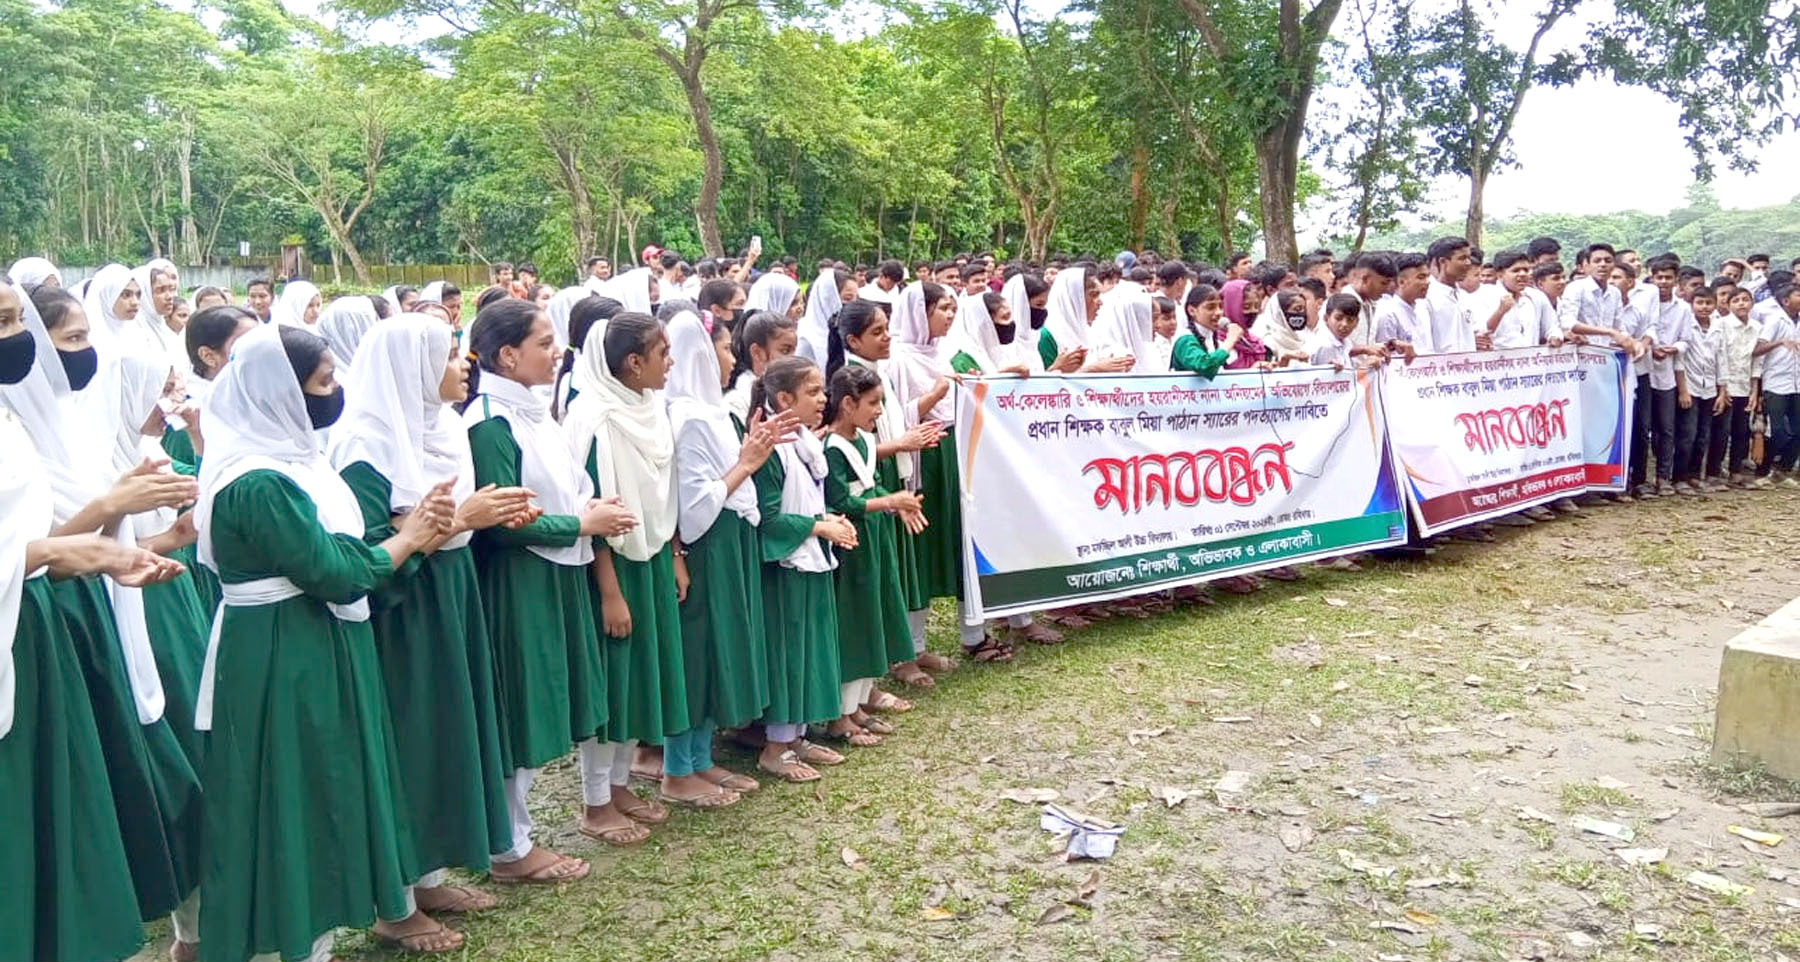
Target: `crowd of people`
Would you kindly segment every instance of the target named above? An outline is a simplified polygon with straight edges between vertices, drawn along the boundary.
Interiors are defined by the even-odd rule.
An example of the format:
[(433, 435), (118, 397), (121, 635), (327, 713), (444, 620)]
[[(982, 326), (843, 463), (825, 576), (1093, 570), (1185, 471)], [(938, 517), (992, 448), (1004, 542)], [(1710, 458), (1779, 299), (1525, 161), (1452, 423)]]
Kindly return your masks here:
[[(718, 810), (779, 782), (804, 783), (893, 735), (910, 702), (887, 688), (924, 689), (960, 665), (999, 663), (1130, 603), (979, 622), (956, 602), (960, 659), (926, 645), (931, 605), (963, 594), (953, 383), (1004, 374), (1218, 372), (1289, 365), (1373, 365), (1444, 353), (1590, 341), (1629, 351), (1637, 378), (1628, 499), (1800, 482), (1800, 287), (1764, 255), (1729, 261), (1711, 276), (1676, 257), (1587, 245), (1568, 274), (1552, 238), (1488, 257), (1459, 237), (1418, 252), (1308, 255), (1292, 266), (1233, 255), (1221, 269), (1140, 253), (1012, 265), (980, 252), (937, 262), (818, 263), (804, 282), (792, 258), (759, 269), (759, 240), (739, 258), (687, 260), (652, 246), (629, 271), (593, 257), (579, 286), (550, 288), (529, 265), (494, 264), (489, 287), (467, 294), (448, 282), (324, 300), (306, 280), (187, 291), (173, 264), (110, 265), (72, 286), (42, 257), (16, 261), (0, 285), (0, 493), (6, 515), (0, 588), (0, 761), (10, 839), (0, 851), (0, 958), (49, 962), (119, 960), (139, 950), (145, 920), (171, 918), (173, 960), (329, 959), (336, 929), (356, 926), (414, 952), (454, 952), (466, 941), (443, 917), (496, 909), (500, 899), (448, 869), (511, 885), (562, 885), (589, 875), (590, 862), (534, 843), (532, 785), (545, 764), (574, 755), (584, 800), (578, 831), (612, 847), (639, 845), (680, 806)], [(719, 738), (746, 746), (757, 778), (714, 761)], [(1251, 593), (1261, 579), (1237, 576), (1214, 587)], [(1208, 600), (1189, 587), (1164, 602)], [(1536, 507), (1509, 523), (1550, 519)]]

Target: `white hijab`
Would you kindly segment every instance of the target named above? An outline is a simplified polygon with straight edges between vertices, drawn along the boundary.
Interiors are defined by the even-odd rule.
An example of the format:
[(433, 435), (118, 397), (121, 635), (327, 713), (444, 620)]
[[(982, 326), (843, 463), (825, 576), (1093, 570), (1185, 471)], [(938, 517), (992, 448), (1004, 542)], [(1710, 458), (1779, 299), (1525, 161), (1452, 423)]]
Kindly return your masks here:
[(1050, 331), (1059, 352), (1087, 346), (1089, 325), (1086, 312), (1085, 285), (1086, 273), (1084, 268), (1069, 268), (1059, 271), (1052, 285), (1047, 303), (1047, 317), (1045, 329)]
[(308, 281), (297, 280), (288, 282), (271, 308), (271, 320), (277, 324), (297, 327), (317, 334), (317, 320), (310, 324), (304, 320), (307, 306), (320, 296), (318, 288)]
[(1007, 345), (1001, 345), (983, 294), (959, 296), (957, 314), (949, 333), (943, 340), (938, 352), (947, 365), (958, 353), (966, 353), (974, 360), (983, 375), (996, 375), (1002, 367), (1016, 363), (1003, 353)]
[(42, 257), (24, 257), (14, 262), (7, 272), (23, 297), (26, 290), (41, 285), (46, 279), (55, 278), (60, 282), (60, 273), (51, 261)]
[(401, 305), (398, 293), (399, 289), (399, 285), (394, 285), (384, 289), (381, 296), (389, 305), (394, 315), (402, 313), (404, 309)]
[[(110, 411), (102, 410), (96, 416), (111, 424), (114, 436), (109, 461), (113, 478), (135, 469), (145, 456), (166, 457), (159, 444), (142, 433), (142, 428), (162, 396), (169, 372), (166, 365), (158, 360), (127, 354), (106, 365), (104, 371), (96, 376), (95, 389), (82, 393), (95, 395), (89, 402), (112, 407)], [(147, 535), (167, 530), (177, 520), (178, 512), (171, 508), (157, 508), (134, 516), (136, 532)]]
[(618, 301), (623, 306), (623, 310), (648, 314), (653, 312), (653, 306), (648, 287), (654, 276), (650, 268), (637, 268), (616, 276), (606, 283), (604, 290), (606, 296)]
[[(107, 264), (90, 279), (83, 296), (83, 306), (90, 328), (90, 340), (96, 347), (113, 349), (117, 353), (136, 350), (144, 343), (135, 336), (136, 319), (117, 316), (113, 310), (115, 303), (127, 287), (136, 282), (132, 271), (120, 264)], [(140, 284), (140, 299), (147, 299), (150, 293)]]
[[(474, 476), (467, 433), (453, 410), (441, 399), (440, 390), (453, 342), (453, 332), (440, 319), (411, 312), (380, 322), (368, 332), (359, 351), (359, 362), (346, 380), (346, 410), (333, 428), (328, 457), (338, 472), (359, 461), (367, 463), (390, 482), (389, 507), (395, 514), (411, 509), (436, 483), (453, 478), (452, 499), (459, 505), (474, 492)], [(446, 541), (445, 548), (463, 547), (471, 540), (468, 531)]]
[(570, 326), (573, 307), (586, 297), (593, 296), (593, 292), (584, 287), (570, 287), (561, 289), (551, 299), (546, 308), (546, 312), (553, 326), (558, 347), (566, 350), (570, 345)]
[(1001, 292), (1009, 308), (1015, 328), (1015, 336), (1012, 344), (1003, 346), (1002, 353), (1012, 358), (1011, 364), (1024, 364), (1035, 374), (1045, 370), (1037, 348), (1037, 340), (1040, 330), (1031, 326), (1030, 295), (1026, 286), (1025, 275), (1022, 271), (1006, 281)]
[(445, 283), (441, 280), (428, 283), (419, 291), (419, 301), (423, 302), (442, 303), (442, 294)]
[[(494, 416), (507, 421), (520, 452), (520, 484), (536, 493), (538, 506), (547, 514), (578, 516), (594, 493), (583, 463), (576, 461), (561, 428), (551, 417), (547, 401), (531, 388), (493, 372), (484, 370), (479, 380), (479, 391), (463, 411), (464, 426), (470, 428)], [(532, 544), (527, 550), (552, 563), (567, 566), (587, 566), (593, 559), (592, 540), (584, 536), (566, 548)]]
[[(0, 386), (0, 400), (15, 413), (40, 455), (42, 468), (50, 483), (52, 525), (66, 523), (87, 504), (105, 494), (118, 476), (111, 464), (117, 430), (114, 421), (117, 406), (105, 403), (104, 386), (119, 379), (110, 368), (119, 364), (119, 354), (101, 350), (101, 369), (83, 392), (72, 391), (56, 349), (30, 298), (21, 297), (25, 327), (35, 339), (36, 357), (32, 371), (18, 385)], [(163, 717), (164, 695), (149, 639), (141, 591), (104, 578), (139, 721), (148, 725)], [(118, 524), (114, 535), (121, 544), (135, 547), (137, 531), (132, 517), (125, 517)]]
[(348, 383), (352, 363), (362, 340), (380, 319), (370, 299), (364, 296), (346, 296), (335, 299), (320, 312), (316, 333), (325, 338), (338, 364), (337, 376), (340, 381)]
[[(0, 527), (0, 630), (4, 630), (4, 642), (0, 646), (0, 739), (9, 733), (14, 720), (16, 684), (12, 651), (15, 643), (25, 581), (34, 574), (25, 567), (27, 544), (48, 534), (52, 525), (52, 499), (49, 477), (21, 421), (8, 409), (0, 406), (0, 449), (8, 453), (0, 461), (0, 514), (9, 520)], [(27, 296), (19, 292), (28, 312), (36, 313)], [(40, 350), (33, 366), (44, 361)]]
[(174, 275), (172, 265), (166, 259), (155, 259), (132, 271), (132, 278), (140, 287), (140, 299), (135, 321), (130, 330), (131, 337), (145, 353), (152, 353), (173, 367), (184, 368), (188, 365), (183, 334), (169, 328), (164, 318), (156, 312), (152, 292), (153, 286), (152, 271), (160, 271)]
[[(890, 325), (892, 337), (890, 358), (883, 366), (890, 375), (896, 397), (891, 403), (903, 404), (906, 423), (911, 425), (920, 421), (916, 401), (934, 388), (938, 378), (950, 371), (946, 361), (938, 357), (938, 338), (931, 338), (922, 283), (915, 281), (908, 285), (894, 305)], [(948, 423), (954, 420), (954, 392), (948, 392), (929, 413), (930, 419)]]
[[(824, 479), (830, 473), (822, 442), (809, 430), (801, 430), (794, 441), (777, 447), (775, 455), (781, 460), (784, 471), (784, 479), (781, 500), (781, 513), (818, 517), (825, 515)], [(818, 536), (809, 536), (779, 564), (808, 573), (828, 572), (837, 567), (836, 559)]]
[(771, 271), (762, 275), (751, 287), (747, 296), (745, 308), (747, 312), (770, 311), (782, 316), (786, 316), (798, 291), (798, 283), (780, 271)]
[(834, 270), (821, 271), (808, 289), (806, 308), (798, 327), (798, 341), (796, 353), (812, 360), (823, 368), (827, 361), (830, 324), (832, 319), (842, 307), (841, 291), (842, 277)]
[(1136, 290), (1128, 291), (1113, 298), (1102, 307), (1093, 329), (1094, 337), (1093, 350), (1102, 356), (1119, 357), (1129, 355), (1134, 358), (1132, 373), (1156, 373), (1157, 355), (1152, 344), (1153, 338), (1154, 307), (1151, 295), (1138, 286)]
[(676, 446), (679, 533), (686, 544), (699, 540), (711, 527), (722, 509), (731, 509), (752, 526), (759, 524), (760, 516), (754, 484), (747, 481), (726, 494), (722, 478), (737, 461), (742, 446), (724, 401), (716, 352), (711, 337), (695, 313), (682, 312), (667, 325), (672, 365), (664, 394)]
[(608, 368), (604, 343), (606, 330), (617, 318), (591, 327), (576, 366), (575, 385), (578, 393), (562, 423), (573, 460), (583, 467), (590, 447), (594, 450), (600, 497), (618, 496), (639, 519), (639, 525), (628, 533), (607, 538), (610, 547), (631, 561), (648, 561), (661, 551), (676, 531), (677, 517), (674, 465), (674, 438), (668, 412), (657, 391), (635, 391), (621, 382)]

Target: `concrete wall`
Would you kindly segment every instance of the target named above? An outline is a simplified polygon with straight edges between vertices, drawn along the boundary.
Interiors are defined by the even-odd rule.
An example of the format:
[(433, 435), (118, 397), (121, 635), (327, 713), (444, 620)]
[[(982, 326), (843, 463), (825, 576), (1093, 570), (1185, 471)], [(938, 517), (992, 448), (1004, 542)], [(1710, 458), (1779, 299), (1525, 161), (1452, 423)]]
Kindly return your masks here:
[(1741, 767), (1760, 766), (1772, 774), (1791, 780), (1800, 780), (1800, 599), (1796, 599), (1728, 641), (1721, 661), (1712, 759), (1717, 763)]

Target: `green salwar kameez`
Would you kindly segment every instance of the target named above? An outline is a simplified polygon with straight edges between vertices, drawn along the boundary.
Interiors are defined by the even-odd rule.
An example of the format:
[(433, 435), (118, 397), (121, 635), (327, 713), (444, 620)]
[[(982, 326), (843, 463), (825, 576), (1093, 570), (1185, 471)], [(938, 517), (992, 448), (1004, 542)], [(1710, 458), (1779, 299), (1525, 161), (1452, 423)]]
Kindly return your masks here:
[(786, 473), (780, 457), (771, 457), (754, 475), (759, 502), (769, 674), (769, 702), (763, 717), (769, 723), (798, 724), (827, 721), (839, 717), (841, 672), (838, 652), (834, 586), (831, 572), (806, 572), (780, 564), (810, 536), (817, 517), (782, 513), (782, 491)]
[(730, 508), (724, 508), (703, 536), (686, 546), (690, 585), (687, 599), (680, 604), (689, 729), (707, 723), (723, 727), (739, 727), (760, 717), (769, 700), (768, 649), (761, 577), (761, 541), (756, 529)]
[(205, 737), (194, 729), (196, 703), (213, 612), (202, 605), (192, 573), (197, 567), (190, 548), (170, 555), (189, 566), (189, 571), (167, 582), (142, 588), (145, 617), (156, 665), (165, 695), (165, 717), (197, 775), (203, 770)]
[[(858, 543), (854, 550), (837, 554), (839, 565), (834, 574), (842, 682), (885, 676), (890, 665), (914, 658), (899, 570), (897, 518), (889, 513), (866, 511), (866, 500), (887, 496), (892, 492), (879, 484), (859, 495), (850, 490), (857, 479), (848, 457), (833, 445), (827, 445), (826, 454), (829, 470), (825, 487), (827, 508), (848, 518), (857, 529)], [(871, 442), (860, 436), (848, 442), (866, 457), (872, 457)]]
[(25, 581), (12, 651), (15, 686), (14, 720), (10, 730), (0, 742), (0, 825), (6, 826), (9, 837), (0, 854), (0, 958), (20, 962), (111, 962), (133, 954), (143, 942), (143, 931), (94, 711), (74, 643), (54, 608), (49, 578), (41, 577)]
[[(901, 531), (900, 538), (912, 541), (917, 581), (914, 589), (927, 599), (962, 596), (962, 557), (959, 471), (957, 465), (954, 431), (946, 427), (937, 446), (918, 452), (924, 515), (930, 521), (924, 531), (916, 535)], [(917, 600), (917, 596), (908, 598), (909, 603)]]
[[(512, 847), (511, 830), (502, 784), (504, 776), (491, 651), (472, 549), (463, 545), (408, 559), (371, 596), (371, 619), (395, 741), (411, 832), (421, 872), (450, 867), (486, 870), (490, 853)], [(378, 544), (395, 534), (390, 508), (391, 482), (366, 462), (358, 461), (340, 471), (363, 510), (366, 543)]]
[[(573, 744), (592, 737), (608, 722), (607, 688), (597, 629), (597, 614), (589, 566), (558, 565), (528, 550), (528, 546), (569, 547), (579, 536), (579, 519), (571, 515), (545, 515), (517, 529), (499, 526), (476, 533), (473, 544), (481, 594), (486, 610), (487, 632), (493, 651), (505, 772), (539, 766), (568, 754)], [(505, 418), (494, 417), (470, 427), (469, 434), (477, 487), (493, 484), (503, 487), (520, 485), (520, 449)]]
[(140, 722), (105, 586), (98, 574), (51, 582), (51, 596), (79, 657), (107, 767), (119, 832), (124, 842), (141, 919), (148, 920), (166, 915), (192, 891), (199, 877), (200, 781), (184, 752), (167, 715), (148, 725)]
[(339, 927), (363, 927), (380, 918), (406, 918), (405, 887), (418, 875), (379, 662), (370, 623), (341, 620), (326, 606), (361, 599), (392, 572), (390, 555), (353, 536), (329, 533), (319, 522), (314, 502), (287, 475), (253, 469), (227, 484), (214, 498), (210, 539), (222, 582), (228, 585), (282, 576), (306, 593), (270, 604), (225, 607), (217, 649), (205, 785), (207, 794), (201, 932), (203, 959), (240, 960), (257, 953), (277, 952), (288, 961), (307, 958), (319, 936)]
[[(674, 549), (671, 541), (647, 561), (633, 561), (609, 550), (605, 538), (594, 538), (595, 553), (608, 553), (620, 588), (631, 615), (631, 630), (627, 639), (607, 636), (600, 618), (600, 595), (596, 587), (594, 598), (596, 621), (605, 667), (610, 718), (597, 735), (604, 742), (637, 741), (656, 744), (691, 727), (686, 699), (685, 652), (681, 634), (681, 618), (673, 567)], [(590, 443), (583, 464), (597, 492), (603, 490), (598, 479), (594, 443)]]

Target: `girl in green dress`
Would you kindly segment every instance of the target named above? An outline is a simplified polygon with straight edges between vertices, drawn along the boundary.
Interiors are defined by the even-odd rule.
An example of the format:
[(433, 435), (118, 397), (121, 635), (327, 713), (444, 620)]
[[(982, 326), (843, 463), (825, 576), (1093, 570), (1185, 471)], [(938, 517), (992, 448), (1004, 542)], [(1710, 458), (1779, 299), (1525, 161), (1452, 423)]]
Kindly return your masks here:
[(802, 430), (792, 443), (785, 444), (755, 474), (761, 535), (770, 696), (764, 715), (766, 742), (758, 761), (759, 768), (789, 782), (816, 781), (820, 776), (814, 765), (841, 764), (843, 756), (804, 740), (806, 725), (839, 717), (840, 674), (834, 589), (831, 572), (837, 564), (829, 544), (845, 551), (857, 546), (856, 529), (841, 516), (826, 513), (823, 486), (828, 469), (822, 445), (813, 433), (820, 423), (825, 400), (822, 373), (814, 363), (797, 355), (770, 362), (752, 392), (752, 410), (765, 409), (772, 415), (791, 411)]
[(1056, 274), (1046, 305), (1046, 320), (1039, 334), (1037, 343), (1040, 359), (1046, 371), (1054, 373), (1116, 373), (1131, 370), (1133, 359), (1129, 357), (1090, 355), (1091, 334), (1090, 327), (1098, 314), (1100, 303), (1099, 284), (1085, 268), (1067, 268)]
[[(764, 310), (751, 313), (731, 331), (731, 346), (734, 362), (722, 401), (740, 435), (746, 432), (750, 417), (750, 394), (754, 384), (771, 361), (794, 354), (798, 343), (798, 321), (791, 315)], [(764, 278), (785, 276), (772, 273)], [(762, 289), (760, 280), (755, 289)]]
[[(876, 373), (883, 386), (884, 403), (875, 428), (878, 481), (889, 491), (920, 491), (921, 452), (937, 446), (943, 434), (941, 423), (927, 421), (914, 423), (898, 400), (891, 377), (891, 337), (887, 309), (873, 300), (857, 300), (841, 310), (833, 327), (830, 372), (834, 375), (841, 365), (860, 367)], [(928, 688), (936, 685), (933, 676), (953, 669), (953, 661), (927, 650), (925, 632), (931, 597), (920, 578), (915, 539), (905, 535), (898, 539), (896, 565), (908, 615), (910, 645), (889, 651), (893, 677), (904, 684)], [(878, 689), (871, 693), (878, 700), (869, 707), (886, 710), (905, 710), (911, 706)]]
[[(169, 913), (192, 894), (199, 876), (200, 782), (175, 730), (191, 720), (168, 717), (172, 705), (159, 674), (145, 589), (91, 575), (52, 582), (50, 594), (75, 646), (102, 742), (119, 834), (124, 841), (141, 918), (147, 920)], [(107, 533), (124, 545), (138, 545), (137, 518), (145, 512), (193, 503), (195, 480), (167, 471), (166, 462), (144, 459), (122, 478), (111, 466), (118, 428), (117, 401), (127, 341), (115, 334), (104, 353), (91, 344), (87, 311), (74, 307), (58, 310), (53, 328), (31, 307), (25, 317), (43, 358), (25, 380), (0, 392), (31, 438), (52, 481), (55, 534)]]
[(0, 283), (0, 398), (0, 506), (0, 616), (0, 783), (9, 787), (0, 800), (0, 823), (10, 827), (0, 857), (0, 958), (25, 962), (107, 962), (133, 954), (142, 942), (142, 926), (96, 719), (74, 641), (56, 612), (47, 573), (60, 580), (105, 573), (119, 583), (140, 586), (179, 573), (180, 565), (100, 534), (51, 537), (56, 500), (51, 487), (52, 468), (41, 461), (25, 427), (11, 409), (15, 389), (40, 366), (60, 365), (34, 310), (30, 330), (22, 318), (30, 302)]
[(694, 314), (682, 313), (668, 327), (672, 363), (665, 394), (675, 442), (679, 540), (685, 553), (690, 584), (680, 607), (690, 728), (668, 738), (662, 791), (665, 798), (707, 805), (706, 796), (723, 792), (741, 794), (758, 789), (757, 781), (713, 764), (713, 735), (718, 726), (741, 727), (758, 719), (768, 702), (768, 655), (762, 596), (758, 504), (752, 475), (798, 427), (793, 415), (757, 416), (741, 439), (721, 394), (735, 366), (731, 331), (716, 322), (709, 333)]
[(220, 574), (224, 605), (214, 623), (199, 695), (197, 727), (210, 732), (205, 779), (202, 947), (211, 959), (238, 960), (266, 953), (288, 960), (329, 958), (334, 929), (375, 923), (376, 936), (422, 951), (447, 951), (462, 945), (462, 936), (409, 908), (405, 886), (417, 875), (410, 835), (402, 829), (400, 775), (365, 596), (410, 557), (441, 536), (452, 518), (448, 479), (431, 488), (382, 545), (368, 545), (356, 497), (317, 450), (314, 432), (334, 424), (344, 403), (324, 340), (300, 329), (270, 325), (243, 336), (209, 400), (208, 445), (196, 514), (200, 559)]
[(890, 492), (878, 483), (876, 465), (878, 442), (873, 432), (883, 408), (883, 388), (877, 373), (863, 366), (844, 366), (833, 375), (827, 410), (826, 454), (829, 470), (826, 485), (826, 506), (857, 525), (859, 548), (841, 557), (835, 576), (841, 680), (840, 716), (828, 726), (828, 735), (860, 747), (877, 746), (893, 726), (870, 716), (863, 706), (873, 702), (875, 680), (887, 672), (894, 651), (910, 653), (911, 638), (899, 575), (896, 516), (911, 535), (926, 527), (917, 494), (903, 490)]
[(411, 891), (417, 908), (427, 913), (475, 911), (494, 907), (495, 898), (472, 888), (444, 884), (445, 867), (486, 871), (491, 852), (511, 846), (492, 659), (471, 544), (472, 531), (530, 521), (530, 491), (521, 487), (476, 486), (467, 435), (449, 404), (466, 400), (470, 365), (446, 324), (426, 315), (406, 314), (377, 324), (364, 335), (348, 385), (346, 411), (332, 432), (330, 460), (358, 498), (365, 525), (364, 541), (379, 545), (437, 480), (454, 479), (450, 495), (457, 508), (451, 532), (403, 566), (371, 596), (373, 632), (383, 671), (413, 841), (423, 875)]
[(589, 568), (593, 559), (591, 537), (623, 533), (635, 526), (635, 518), (619, 504), (594, 498), (592, 484), (535, 388), (553, 381), (559, 354), (549, 316), (529, 300), (505, 298), (481, 309), (467, 338), (479, 365), (465, 415), (476, 485), (523, 486), (535, 493), (534, 521), (516, 528), (500, 526), (476, 532), (473, 544), (489, 639), (493, 649), (506, 794), (511, 824), (510, 840), (491, 857), (490, 877), (499, 882), (553, 884), (587, 876), (588, 862), (533, 846), (527, 796), (541, 766), (567, 755), (572, 744), (592, 740), (608, 719), (606, 683), (595, 619)]
[(594, 543), (593, 580), (597, 589), (610, 714), (596, 741), (583, 741), (580, 756), (585, 811), (580, 830), (591, 837), (628, 832), (635, 837), (643, 832), (639, 825), (665, 823), (669, 811), (659, 803), (640, 798), (627, 788), (638, 742), (658, 742), (689, 727), (679, 606), (688, 579), (684, 561), (673, 550), (676, 516), (673, 433), (660, 394), (669, 370), (668, 338), (651, 315), (626, 310), (589, 330), (576, 373), (577, 393), (563, 424), (573, 456), (584, 464), (600, 496), (615, 497), (641, 520), (633, 530)]

